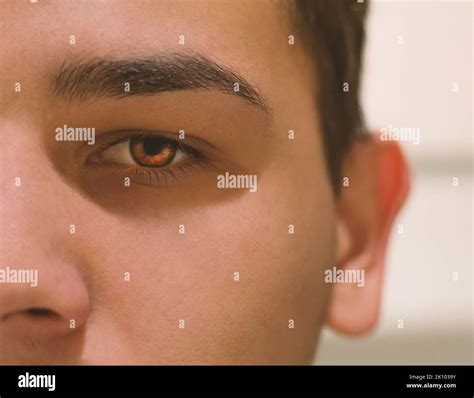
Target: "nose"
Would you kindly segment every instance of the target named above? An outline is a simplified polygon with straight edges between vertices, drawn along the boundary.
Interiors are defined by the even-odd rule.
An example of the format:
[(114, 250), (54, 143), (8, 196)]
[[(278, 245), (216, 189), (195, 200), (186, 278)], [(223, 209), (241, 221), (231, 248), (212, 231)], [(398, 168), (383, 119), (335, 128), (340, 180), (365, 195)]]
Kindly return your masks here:
[[(63, 362), (61, 355), (77, 342), (77, 336), (83, 331), (89, 312), (89, 290), (81, 271), (81, 255), (75, 248), (75, 240), (69, 233), (69, 225), (78, 220), (78, 210), (66, 204), (78, 202), (77, 194), (60, 179), (31, 135), (21, 133), (25, 131), (11, 127), (2, 131), (16, 131), (10, 137), (10, 143), (0, 154), (0, 363), (36, 363), (41, 356), (46, 363), (48, 357), (61, 358), (56, 362)], [(15, 184), (19, 177), (22, 184)]]
[(42, 258), (37, 264), (27, 263), (21, 267), (15, 266), (8, 266), (0, 270), (2, 281), (0, 285), (0, 364), (64, 364), (77, 362), (81, 356), (84, 342), (85, 326), (89, 312), (89, 298), (87, 289), (75, 267), (68, 263), (57, 258)]
[(71, 335), (83, 326), (87, 318), (89, 310), (88, 291), (76, 268), (57, 258), (51, 258), (47, 260), (43, 259), (39, 265), (31, 264), (20, 267), (14, 267), (8, 266), (0, 270), (0, 331), (0, 335), (8, 340), (27, 340), (32, 337), (36, 341), (49, 341)]

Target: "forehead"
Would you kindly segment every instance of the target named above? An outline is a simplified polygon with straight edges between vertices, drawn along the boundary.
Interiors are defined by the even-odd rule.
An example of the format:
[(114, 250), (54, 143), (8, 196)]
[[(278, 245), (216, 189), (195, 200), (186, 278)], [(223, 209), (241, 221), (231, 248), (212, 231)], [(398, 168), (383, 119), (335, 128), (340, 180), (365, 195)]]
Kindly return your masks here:
[[(68, 55), (85, 54), (89, 56), (108, 55), (124, 57), (142, 53), (151, 55), (156, 48), (176, 50), (190, 49), (217, 57), (227, 64), (249, 65), (249, 73), (256, 68), (275, 67), (275, 50), (280, 58), (288, 49), (288, 35), (292, 34), (287, 7), (278, 2), (245, 0), (239, 1), (147, 0), (86, 1), (60, 0), (54, 1), (38, 0), (36, 3), (12, 1), (0, 4), (0, 20), (3, 27), (3, 36), (9, 38), (6, 51), (14, 46), (38, 60), (46, 62)], [(70, 44), (73, 35), (74, 44)]]

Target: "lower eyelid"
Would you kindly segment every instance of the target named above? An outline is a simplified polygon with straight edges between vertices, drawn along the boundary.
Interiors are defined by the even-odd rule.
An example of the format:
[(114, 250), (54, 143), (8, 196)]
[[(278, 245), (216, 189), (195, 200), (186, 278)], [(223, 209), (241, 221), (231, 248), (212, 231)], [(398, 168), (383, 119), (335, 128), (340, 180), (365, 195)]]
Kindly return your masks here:
[(198, 158), (194, 158), (190, 155), (187, 160), (184, 160), (172, 165), (161, 168), (148, 168), (134, 164), (118, 163), (108, 163), (101, 161), (88, 161), (87, 166), (97, 182), (99, 178), (117, 180), (117, 187), (122, 186), (124, 179), (128, 177), (132, 186), (136, 184), (148, 186), (162, 187), (179, 183), (181, 179), (185, 179), (196, 176), (201, 171), (212, 170), (219, 166), (215, 161), (204, 157)]
[(167, 186), (177, 182), (187, 174), (191, 174), (191, 175), (199, 170), (210, 166), (210, 162), (203, 160), (195, 160), (192, 162), (169, 167), (157, 168), (136, 167), (130, 166), (128, 174), (123, 172), (124, 177), (129, 176), (131, 183), (135, 183), (153, 186)]

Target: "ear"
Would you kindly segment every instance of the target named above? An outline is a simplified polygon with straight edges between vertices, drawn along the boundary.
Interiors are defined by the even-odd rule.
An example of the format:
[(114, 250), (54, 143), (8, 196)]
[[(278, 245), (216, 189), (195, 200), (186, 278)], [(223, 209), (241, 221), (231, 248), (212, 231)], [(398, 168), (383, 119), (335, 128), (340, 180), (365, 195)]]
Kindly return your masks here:
[(398, 143), (391, 141), (381, 141), (378, 135), (372, 135), (367, 138), (355, 142), (343, 165), (343, 180), (346, 184), (341, 184), (341, 191), (337, 206), (337, 226), (338, 236), (336, 270), (354, 269), (363, 271), (364, 281), (363, 286), (353, 283), (333, 283), (327, 321), (330, 326), (338, 331), (349, 334), (362, 334), (372, 329), (378, 319), (385, 257), (389, 236), (394, 219), (405, 200), (409, 189), (409, 175), (407, 166)]

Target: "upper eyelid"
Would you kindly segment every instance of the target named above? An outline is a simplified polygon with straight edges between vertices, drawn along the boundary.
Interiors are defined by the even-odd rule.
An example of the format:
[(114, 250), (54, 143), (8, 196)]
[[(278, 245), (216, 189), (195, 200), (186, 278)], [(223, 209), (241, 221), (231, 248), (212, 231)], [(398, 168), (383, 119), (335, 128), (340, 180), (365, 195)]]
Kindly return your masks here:
[[(184, 147), (193, 149), (198, 152), (202, 152), (190, 144), (186, 143), (185, 140), (188, 139), (196, 142), (196, 144), (201, 144), (202, 146), (209, 147), (214, 151), (218, 152), (222, 152), (220, 148), (217, 147), (210, 142), (192, 134), (185, 133), (185, 139), (181, 139), (177, 138), (178, 133), (174, 130), (173, 132), (160, 130), (135, 129), (122, 129), (98, 134), (98, 141), (105, 141), (97, 149), (104, 149), (111, 145), (126, 141), (131, 138), (156, 136), (161, 137), (171, 142), (175, 142)], [(118, 137), (115, 139), (107, 139), (107, 136), (113, 135)]]
[(134, 132), (127, 130), (120, 130), (112, 133), (118, 133), (120, 136), (104, 143), (106, 146), (110, 146), (116, 144), (127, 141), (134, 138), (158, 137), (171, 142), (178, 141), (177, 139), (169, 137), (161, 132), (154, 132), (146, 130), (141, 130)]
[(157, 132), (146, 130), (139, 130), (134, 132), (130, 130), (119, 130), (117, 131), (113, 131), (114, 135), (119, 134), (115, 139), (113, 138), (109, 140), (105, 138), (101, 144), (94, 150), (94, 153), (99, 153), (114, 145), (115, 145), (129, 141), (135, 138), (158, 137), (170, 142), (174, 144), (178, 144), (178, 149), (184, 150), (188, 152), (191, 152), (197, 156), (202, 156), (201, 151), (192, 147), (191, 145), (183, 143), (178, 139), (170, 137), (166, 135), (161, 132)]

